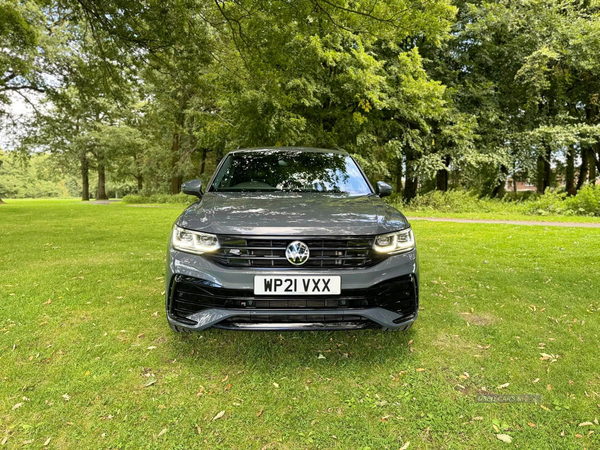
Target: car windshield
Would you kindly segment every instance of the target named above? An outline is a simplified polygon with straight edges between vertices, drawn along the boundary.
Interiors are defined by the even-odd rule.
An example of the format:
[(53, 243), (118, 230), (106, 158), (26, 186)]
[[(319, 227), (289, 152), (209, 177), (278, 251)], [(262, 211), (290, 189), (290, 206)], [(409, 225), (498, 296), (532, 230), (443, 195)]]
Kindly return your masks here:
[(211, 190), (217, 192), (271, 192), (275, 191), (341, 193), (352, 195), (366, 195), (372, 192), (365, 178), (355, 162), (349, 155), (337, 153), (294, 151), (265, 150), (261, 151), (235, 153), (229, 154), (222, 165), (213, 182)]

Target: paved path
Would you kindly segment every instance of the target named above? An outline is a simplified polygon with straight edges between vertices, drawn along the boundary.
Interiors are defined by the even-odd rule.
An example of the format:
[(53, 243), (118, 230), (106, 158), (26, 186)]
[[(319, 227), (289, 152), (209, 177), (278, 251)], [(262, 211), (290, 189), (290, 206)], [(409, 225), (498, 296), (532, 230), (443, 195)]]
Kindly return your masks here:
[(121, 202), (121, 200), (120, 199), (116, 199), (114, 200), (91, 200), (84, 203), (90, 204), (109, 205), (113, 203)]
[(417, 220), (421, 220), (439, 222), (471, 223), (484, 224), (503, 224), (516, 225), (539, 226), (571, 227), (592, 228), (600, 228), (600, 223), (572, 222), (560, 222), (538, 221), (503, 220), (479, 219), (448, 218), (419, 217), (408, 217), (408, 221)]

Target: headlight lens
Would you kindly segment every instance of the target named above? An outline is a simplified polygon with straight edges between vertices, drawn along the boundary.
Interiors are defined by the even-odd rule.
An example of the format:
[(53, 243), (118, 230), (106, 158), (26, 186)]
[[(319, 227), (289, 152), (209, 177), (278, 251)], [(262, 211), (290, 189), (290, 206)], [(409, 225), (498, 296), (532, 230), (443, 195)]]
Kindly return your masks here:
[(394, 254), (403, 253), (414, 249), (415, 245), (414, 236), (411, 227), (397, 232), (377, 236), (373, 247), (375, 251), (383, 253)]
[(175, 225), (173, 228), (172, 242), (173, 248), (180, 251), (197, 254), (201, 254), (214, 251), (219, 249), (218, 239), (216, 235), (183, 229)]

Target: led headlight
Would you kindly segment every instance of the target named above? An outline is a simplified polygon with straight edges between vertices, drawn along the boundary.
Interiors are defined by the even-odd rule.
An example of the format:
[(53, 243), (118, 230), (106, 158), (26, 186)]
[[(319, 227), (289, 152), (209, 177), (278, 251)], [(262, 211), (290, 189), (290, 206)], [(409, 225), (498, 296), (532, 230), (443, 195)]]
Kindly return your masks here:
[(403, 230), (396, 232), (378, 236), (376, 237), (373, 248), (378, 252), (392, 254), (397, 254), (406, 252), (415, 248), (415, 242), (414, 237), (411, 227)]
[(219, 245), (217, 236), (210, 234), (183, 229), (176, 225), (173, 227), (172, 244), (174, 249), (185, 252), (197, 254), (201, 254), (214, 251), (219, 249)]

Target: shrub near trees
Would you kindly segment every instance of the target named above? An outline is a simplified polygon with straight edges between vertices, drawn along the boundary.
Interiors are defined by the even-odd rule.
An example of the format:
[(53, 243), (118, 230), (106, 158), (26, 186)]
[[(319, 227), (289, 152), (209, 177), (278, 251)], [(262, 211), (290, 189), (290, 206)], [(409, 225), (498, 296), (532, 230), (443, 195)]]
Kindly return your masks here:
[[(96, 2), (85, 0), (9, 0), (0, 9), (0, 110), (10, 115), (9, 102), (17, 96), (31, 102), (36, 112), (24, 122), (13, 119), (22, 138), (13, 150), (26, 153), (48, 151), (54, 164), (78, 176), (84, 201), (94, 190), (98, 199), (107, 198), (107, 184), (128, 183), (129, 189), (145, 195), (177, 193), (184, 178), (207, 177), (222, 154), (239, 147), (293, 145), (344, 148), (357, 157), (371, 178), (390, 180), (408, 201), (419, 192), (464, 187), (480, 194), (502, 197), (507, 176), (535, 181), (539, 193), (563, 179), (569, 195), (596, 178), (600, 167), (599, 97), (600, 89), (600, 4), (596, 1), (433, 1), (391, 0), (383, 2), (354, 2), (346, 0), (299, 0), (295, 2), (247, 0), (222, 1), (174, 0), (144, 3), (115, 0)], [(10, 132), (7, 120), (2, 133)]]

